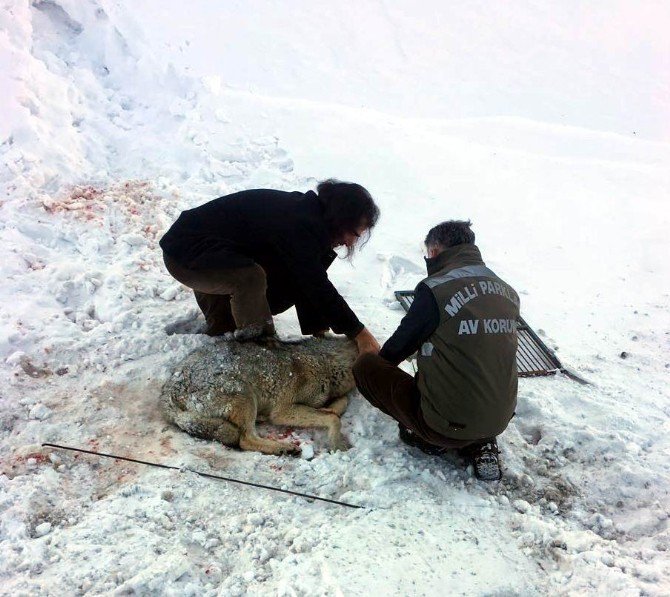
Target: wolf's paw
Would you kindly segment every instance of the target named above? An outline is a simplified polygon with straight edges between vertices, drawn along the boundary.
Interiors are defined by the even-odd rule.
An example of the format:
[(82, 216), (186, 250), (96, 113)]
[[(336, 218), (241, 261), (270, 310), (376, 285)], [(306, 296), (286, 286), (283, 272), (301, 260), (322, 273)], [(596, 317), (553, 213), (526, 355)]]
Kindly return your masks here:
[(301, 454), (301, 447), (290, 444), (287, 444), (284, 450), (283, 448), (281, 452), (282, 455), (293, 456), (300, 456)]
[(351, 446), (347, 439), (342, 436), (338, 438), (330, 440), (329, 445), (330, 451), (334, 452), (339, 451), (345, 451), (349, 450)]
[(339, 417), (341, 417), (346, 410), (349, 402), (348, 398), (346, 396), (342, 396), (333, 400), (325, 406), (318, 409), (321, 412), (328, 414), (333, 414)]

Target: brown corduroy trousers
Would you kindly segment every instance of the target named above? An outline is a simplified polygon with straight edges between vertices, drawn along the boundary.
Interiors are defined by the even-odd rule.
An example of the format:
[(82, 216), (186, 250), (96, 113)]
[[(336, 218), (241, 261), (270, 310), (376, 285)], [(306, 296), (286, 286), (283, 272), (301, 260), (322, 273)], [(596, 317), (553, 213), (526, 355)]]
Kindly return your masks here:
[(427, 443), (444, 448), (461, 448), (471, 444), (473, 440), (462, 440), (445, 437), (428, 426), (425, 421), (420, 406), (421, 396), (415, 381), (413, 377), (378, 355), (372, 354), (362, 354), (353, 365), (353, 372), (356, 384), (360, 392), (372, 405), (397, 421)]
[(194, 270), (183, 267), (164, 253), (164, 262), (169, 273), (178, 281), (193, 290), (197, 302), (205, 317), (207, 324), (207, 335), (216, 336), (251, 326), (263, 326), (271, 323), (272, 317), (266, 296), (267, 283), (265, 271), (257, 264), (251, 266), (226, 269), (212, 269)]

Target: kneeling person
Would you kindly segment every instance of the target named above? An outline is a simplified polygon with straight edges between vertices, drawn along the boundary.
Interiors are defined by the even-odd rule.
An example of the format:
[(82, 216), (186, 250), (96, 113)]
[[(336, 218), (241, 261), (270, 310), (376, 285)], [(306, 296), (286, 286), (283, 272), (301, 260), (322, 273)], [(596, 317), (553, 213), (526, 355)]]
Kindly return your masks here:
[[(495, 480), (501, 477), (496, 438), (507, 427), (516, 407), (517, 385), (516, 355), (517, 347), (516, 323), (519, 315), (519, 298), (516, 292), (484, 264), (469, 222), (447, 221), (432, 228), (426, 238), (428, 277), (417, 286), (413, 303), (397, 329), (378, 354), (362, 354), (354, 365), (353, 372), (359, 391), (372, 405), (399, 421), (401, 439), (430, 453), (437, 453), (450, 448), (458, 448), (474, 462), (476, 475), (482, 479)], [(417, 351), (418, 373), (413, 378), (396, 366)]]

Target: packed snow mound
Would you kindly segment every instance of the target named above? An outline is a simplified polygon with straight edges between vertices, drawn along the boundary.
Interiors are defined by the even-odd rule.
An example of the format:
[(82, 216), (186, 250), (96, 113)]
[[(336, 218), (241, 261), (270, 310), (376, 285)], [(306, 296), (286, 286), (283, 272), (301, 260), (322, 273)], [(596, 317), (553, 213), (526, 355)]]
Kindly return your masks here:
[[(585, 104), (574, 88), (599, 69), (583, 68), (584, 42), (600, 9), (585, 15), (589, 28), (571, 50), (569, 13), (532, 3), (528, 13), (488, 7), (478, 41), (465, 45), (469, 27), (447, 25), (470, 23), (476, 9), (440, 3), (425, 9), (403, 6), (307, 3), (296, 13), (262, 4), (229, 5), (157, 3), (20, 0), (0, 8), (0, 82), (6, 93), (0, 129), (0, 273), (0, 371), (5, 382), (0, 397), (0, 582), (7, 593), (168, 592), (183, 594), (437, 594), (454, 585), (464, 594), (595, 593), (663, 595), (668, 592), (669, 405), (667, 331), (670, 327), (667, 189), (670, 185), (670, 145), (640, 139), (658, 119), (655, 110), (630, 110), (631, 102), (656, 97), (664, 84), (644, 56), (656, 54), (656, 38), (615, 72), (583, 86), (583, 94), (610, 89), (636, 68), (615, 113), (601, 99)], [(166, 274), (157, 240), (181, 211), (230, 192), (257, 186), (304, 191), (330, 175), (365, 184), (379, 203), (383, 217), (353, 265), (339, 259), (330, 270), (331, 279), (365, 323), (383, 342), (402, 317), (392, 290), (412, 287), (424, 276), (421, 242), (430, 226), (447, 218), (471, 218), (486, 262), (521, 293), (523, 315), (566, 364), (595, 383), (583, 388), (561, 377), (521, 381), (517, 414), (500, 440), (506, 475), (499, 485), (477, 484), (456, 456), (430, 458), (398, 442), (396, 424), (354, 394), (342, 428), (353, 447), (346, 453), (328, 453), (323, 433), (265, 426), (260, 432), (298, 443), (311, 460), (240, 453), (184, 434), (164, 420), (157, 406), (161, 388), (177, 361), (213, 340), (198, 333), (200, 317), (191, 293)], [(452, 86), (454, 72), (466, 75), (473, 46), (490, 38), (472, 77), (518, 63), (527, 46), (510, 32), (535, 30), (543, 22), (561, 32), (547, 37), (543, 53), (523, 64), (529, 87), (541, 82), (551, 108), (509, 110), (511, 86), (489, 94), (490, 87)], [(226, 475), (356, 503), (365, 509), (351, 511), (122, 462), (41, 449), (46, 440)], [(624, 5), (597, 30), (603, 49), (628, 12)], [(568, 94), (584, 119), (550, 117)], [(277, 321), (282, 337), (299, 333), (294, 313)], [(552, 91), (552, 56), (566, 56)], [(413, 107), (413, 98), (429, 81), (436, 87)], [(367, 50), (366, 26), (380, 44)], [(641, 127), (635, 136), (617, 112)], [(569, 90), (560, 85), (573, 71), (577, 77)], [(468, 87), (484, 100), (468, 105)], [(425, 46), (444, 30), (444, 44)], [(340, 54), (342, 30), (351, 44)], [(640, 29), (640, 17), (633, 15), (630, 31)], [(459, 114), (456, 104), (477, 108)]]
[[(175, 144), (183, 115), (193, 97), (193, 84), (176, 75), (169, 64), (155, 60), (153, 51), (143, 43), (141, 32), (126, 15), (124, 7), (100, 2), (54, 1), (46, 0), (31, 3), (26, 0), (4, 9), (0, 16), (5, 34), (0, 41), (9, 68), (2, 72), (3, 81), (12, 92), (9, 97), (8, 118), (3, 118), (2, 139), (3, 169), (1, 181), (17, 193), (29, 195), (37, 188), (56, 193), (61, 184), (103, 179), (111, 172), (141, 174), (147, 161), (140, 157), (156, 151), (157, 143), (165, 154), (178, 153), (187, 161), (189, 151)], [(151, 131), (151, 124), (161, 121), (161, 131)], [(164, 119), (164, 114), (173, 114), (173, 119)]]

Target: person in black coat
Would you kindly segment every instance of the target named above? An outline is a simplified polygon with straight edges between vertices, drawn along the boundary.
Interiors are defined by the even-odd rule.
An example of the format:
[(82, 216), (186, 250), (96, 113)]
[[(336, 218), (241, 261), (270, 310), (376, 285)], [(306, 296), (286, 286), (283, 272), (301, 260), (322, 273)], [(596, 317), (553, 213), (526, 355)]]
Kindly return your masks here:
[(330, 329), (339, 334), (345, 334), (356, 341), (360, 352), (378, 352), (380, 347), (373, 335), (367, 330), (329, 280), (326, 271), (336, 256), (334, 248), (345, 246), (349, 257), (358, 243), (367, 237), (378, 220), (379, 210), (368, 191), (358, 184), (341, 182), (332, 179), (318, 183), (317, 192), (287, 192), (265, 189), (247, 190), (222, 197), (182, 213), (160, 241), (166, 267), (175, 279), (194, 290), (197, 302), (206, 317), (208, 335), (218, 335), (233, 332), (236, 339), (244, 340), (275, 333), (271, 315), (283, 312), (295, 304), (302, 333), (320, 336)]

